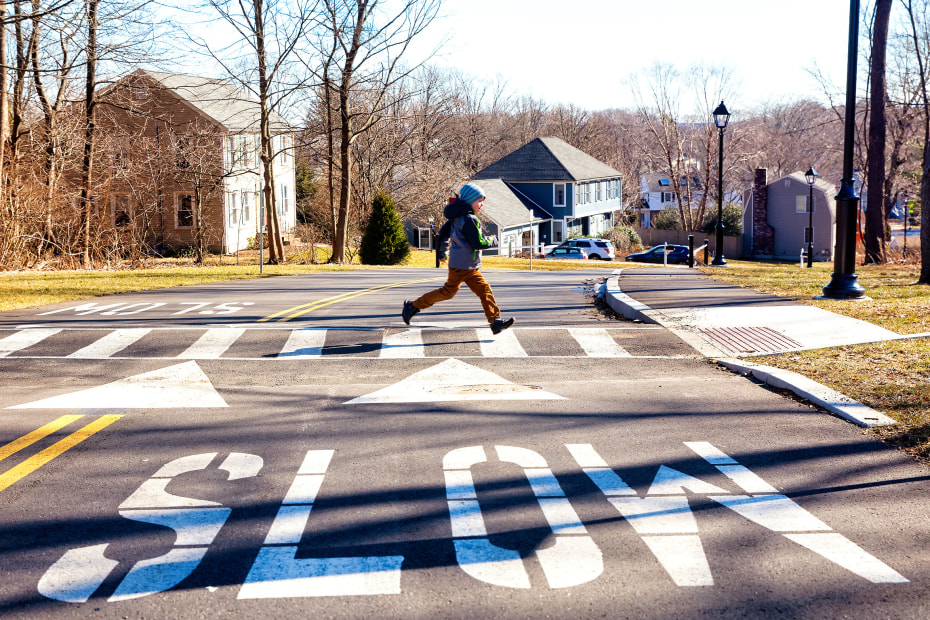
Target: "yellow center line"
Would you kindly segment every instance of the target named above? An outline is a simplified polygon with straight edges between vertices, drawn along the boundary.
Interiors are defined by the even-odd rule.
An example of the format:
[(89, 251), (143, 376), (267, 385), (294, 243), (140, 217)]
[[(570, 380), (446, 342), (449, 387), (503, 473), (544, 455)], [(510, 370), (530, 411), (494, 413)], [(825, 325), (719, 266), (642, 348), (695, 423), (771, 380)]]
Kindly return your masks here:
[(0, 475), (0, 491), (4, 490), (16, 482), (35, 471), (47, 463), (83, 441), (99, 431), (120, 419), (123, 415), (104, 415), (80, 429)]
[[(259, 319), (258, 322), (264, 322), (276, 319), (280, 322), (287, 321), (317, 309), (366, 294), (396, 287), (443, 279), (445, 276), (440, 277), (434, 277), (373, 287), (357, 291), (349, 292), (293, 307)], [(283, 315), (289, 315), (282, 318)]]
[(25, 448), (77, 420), (83, 417), (83, 415), (65, 415), (9, 443), (4, 446), (0, 446), (0, 461)]

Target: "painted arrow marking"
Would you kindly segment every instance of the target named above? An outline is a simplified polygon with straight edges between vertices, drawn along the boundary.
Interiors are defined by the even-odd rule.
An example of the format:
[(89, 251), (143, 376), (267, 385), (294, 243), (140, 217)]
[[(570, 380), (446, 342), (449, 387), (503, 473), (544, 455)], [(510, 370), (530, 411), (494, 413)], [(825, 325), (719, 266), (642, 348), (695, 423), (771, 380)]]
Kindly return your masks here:
[(351, 400), (343, 404), (400, 403), (490, 400), (552, 400), (565, 398), (536, 387), (516, 384), (488, 371), (476, 367), (455, 359), (447, 359), (440, 364), (416, 373), (391, 386)]
[(210, 408), (229, 407), (194, 360), (184, 363), (122, 379), (108, 384), (10, 407), (10, 409), (140, 409), (163, 408)]

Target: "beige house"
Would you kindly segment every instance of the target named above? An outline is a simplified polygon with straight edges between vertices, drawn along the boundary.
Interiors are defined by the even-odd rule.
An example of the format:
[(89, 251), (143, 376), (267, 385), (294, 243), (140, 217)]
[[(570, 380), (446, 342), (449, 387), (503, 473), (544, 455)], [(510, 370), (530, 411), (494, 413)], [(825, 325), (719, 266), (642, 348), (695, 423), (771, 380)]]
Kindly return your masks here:
[[(97, 176), (105, 178), (104, 186), (96, 191), (108, 206), (111, 226), (158, 250), (178, 250), (202, 242), (212, 251), (232, 252), (244, 248), (259, 235), (264, 181), (260, 159), (260, 104), (227, 81), (184, 75), (137, 70), (101, 93), (97, 115), (101, 152)], [(293, 130), (279, 115), (271, 114), (275, 206), (283, 235), (296, 226)]]

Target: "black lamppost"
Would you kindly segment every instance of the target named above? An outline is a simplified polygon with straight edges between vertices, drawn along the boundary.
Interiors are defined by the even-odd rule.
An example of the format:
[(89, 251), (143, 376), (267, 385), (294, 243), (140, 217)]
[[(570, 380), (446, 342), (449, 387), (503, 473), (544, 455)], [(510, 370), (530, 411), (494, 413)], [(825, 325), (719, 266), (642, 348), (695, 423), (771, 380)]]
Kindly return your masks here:
[(864, 297), (865, 290), (857, 281), (855, 270), (856, 248), (856, 219), (859, 197), (856, 190), (853, 169), (853, 155), (855, 132), (856, 90), (856, 71), (858, 56), (858, 48), (859, 0), (851, 0), (850, 5), (844, 137), (844, 150), (843, 173), (840, 192), (836, 195), (836, 250), (834, 260), (834, 272), (830, 281), (823, 289), (823, 298), (834, 299), (855, 299)]
[(724, 132), (730, 118), (730, 114), (726, 108), (722, 100), (720, 104), (713, 112), (713, 118), (719, 134), (718, 158), (718, 219), (716, 229), (715, 252), (715, 256), (711, 264), (713, 266), (726, 266), (723, 247), (724, 239), (724, 226), (722, 220), (723, 186), (723, 178), (722, 174), (723, 166), (723, 138)]
[(813, 186), (818, 175), (811, 165), (805, 174), (805, 178), (809, 186), (810, 191), (809, 195), (808, 208), (809, 218), (808, 227), (805, 234), (807, 242), (807, 268), (812, 268), (813, 257), (813, 239), (814, 231), (812, 223), (812, 217), (814, 208), (813, 197)]

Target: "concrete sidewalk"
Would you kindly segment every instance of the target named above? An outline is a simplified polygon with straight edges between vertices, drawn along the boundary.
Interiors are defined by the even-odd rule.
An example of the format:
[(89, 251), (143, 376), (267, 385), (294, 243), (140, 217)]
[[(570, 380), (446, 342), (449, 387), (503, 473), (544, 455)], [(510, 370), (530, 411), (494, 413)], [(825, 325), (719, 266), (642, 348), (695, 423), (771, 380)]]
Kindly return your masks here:
[(930, 334), (902, 336), (869, 323), (775, 296), (719, 282), (695, 269), (664, 267), (617, 270), (608, 279), (604, 288), (605, 300), (614, 311), (628, 319), (658, 324), (670, 330), (702, 354), (733, 370), (751, 375), (773, 386), (788, 389), (835, 414), (862, 426), (894, 424), (894, 420), (798, 374), (746, 361), (744, 357), (926, 336)]

